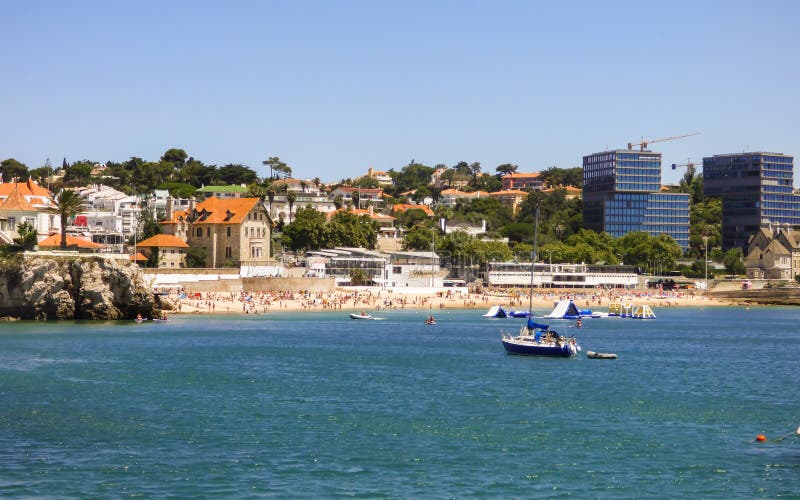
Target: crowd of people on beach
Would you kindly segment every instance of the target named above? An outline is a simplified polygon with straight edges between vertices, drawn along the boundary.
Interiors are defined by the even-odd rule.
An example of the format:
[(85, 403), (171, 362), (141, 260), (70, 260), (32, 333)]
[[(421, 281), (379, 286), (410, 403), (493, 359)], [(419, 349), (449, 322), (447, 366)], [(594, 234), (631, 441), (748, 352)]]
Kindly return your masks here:
[[(377, 311), (382, 310), (411, 309), (481, 308), (501, 304), (511, 307), (528, 307), (530, 296), (527, 291), (480, 288), (466, 294), (450, 291), (423, 294), (404, 294), (385, 289), (354, 289), (329, 291), (257, 291), (241, 290), (237, 292), (172, 292), (166, 298), (174, 307), (174, 311), (180, 313), (224, 313), (263, 314), (271, 311), (288, 310), (352, 310), (367, 308)], [(644, 302), (652, 307), (678, 305), (687, 305), (686, 301), (707, 300), (706, 296), (678, 291), (628, 290), (620, 289), (539, 289), (534, 291), (534, 301), (540, 307), (560, 300), (571, 299), (582, 308), (605, 307), (612, 303)]]

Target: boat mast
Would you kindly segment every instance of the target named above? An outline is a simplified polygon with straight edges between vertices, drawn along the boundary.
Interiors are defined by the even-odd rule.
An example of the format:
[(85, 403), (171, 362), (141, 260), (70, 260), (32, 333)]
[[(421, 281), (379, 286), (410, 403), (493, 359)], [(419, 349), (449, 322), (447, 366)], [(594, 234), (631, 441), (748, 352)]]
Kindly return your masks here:
[(534, 236), (533, 249), (531, 253), (531, 278), (529, 294), (529, 319), (532, 315), (533, 298), (534, 280), (534, 269), (536, 257), (538, 230), (539, 206), (537, 202), (535, 214), (534, 232)]

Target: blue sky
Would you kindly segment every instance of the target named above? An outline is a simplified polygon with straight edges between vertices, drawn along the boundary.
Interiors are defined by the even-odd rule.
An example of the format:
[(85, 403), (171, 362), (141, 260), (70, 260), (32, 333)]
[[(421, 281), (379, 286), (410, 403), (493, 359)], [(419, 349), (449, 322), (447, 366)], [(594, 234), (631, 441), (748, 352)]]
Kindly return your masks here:
[[(133, 155), (156, 161), (167, 148), (177, 147), (210, 164), (242, 163), (265, 175), (261, 160), (277, 155), (291, 166), (296, 177), (332, 181), (360, 175), (369, 167), (399, 170), (412, 159), (429, 165), (479, 161), (488, 173), (501, 163), (518, 163), (521, 172), (580, 165), (583, 154), (626, 146), (629, 141), (699, 131), (702, 135), (653, 145), (668, 164), (715, 154), (751, 150), (778, 151), (800, 158), (798, 26), (800, 2), (673, 1), (668, 3), (563, 1), (401, 1), (202, 2), (34, 1), (0, 3), (4, 28), (0, 90), (0, 158), (14, 157), (35, 169), (49, 157), (54, 164), (82, 159), (123, 161)], [(665, 167), (665, 182), (678, 177)]]

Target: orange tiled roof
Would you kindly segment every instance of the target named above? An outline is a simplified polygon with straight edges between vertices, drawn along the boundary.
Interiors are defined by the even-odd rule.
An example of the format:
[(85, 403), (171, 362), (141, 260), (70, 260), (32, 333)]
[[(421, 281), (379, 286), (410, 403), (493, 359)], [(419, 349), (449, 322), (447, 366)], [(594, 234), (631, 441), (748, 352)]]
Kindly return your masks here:
[(492, 196), (513, 195), (526, 195), (530, 194), (526, 192), (521, 190), (512, 189), (510, 190), (503, 190), (495, 192), (489, 193)]
[(34, 207), (27, 201), (21, 192), (19, 186), (21, 183), (12, 183), (14, 186), (10, 194), (0, 204), (0, 208), (8, 210), (18, 210), (35, 211)]
[(425, 205), (403, 204), (396, 204), (392, 207), (393, 212), (405, 212), (408, 210), (420, 210), (424, 212), (427, 216), (433, 216), (434, 212), (429, 207)]
[(197, 219), (193, 221), (193, 224), (241, 224), (245, 219), (248, 213), (260, 202), (259, 198), (241, 198), (221, 199), (213, 196), (200, 203), (195, 207), (196, 212), (201, 215)]
[[(66, 239), (67, 247), (90, 248), (104, 248), (104, 245), (68, 235), (67, 234)], [(53, 234), (38, 243), (38, 247), (60, 247), (61, 241), (61, 234)]]
[(187, 248), (190, 246), (181, 239), (172, 235), (158, 234), (137, 243), (136, 246), (141, 247), (164, 247)]
[(133, 261), (147, 261), (147, 257), (145, 257), (142, 253), (138, 252), (134, 255), (129, 255), (129, 259)]
[(508, 174), (502, 176), (502, 178), (525, 178), (538, 177), (542, 174), (540, 172), (526, 173), (519, 173), (516, 172)]
[(174, 224), (186, 219), (188, 215), (188, 211), (174, 211), (172, 215), (172, 220), (165, 220), (158, 223), (162, 224)]
[(34, 181), (29, 179), (27, 182), (6, 182), (0, 183), (0, 197), (7, 196), (15, 189), (19, 189), (23, 196), (37, 196), (47, 198), (51, 198), (52, 194), (50, 191), (40, 186)]

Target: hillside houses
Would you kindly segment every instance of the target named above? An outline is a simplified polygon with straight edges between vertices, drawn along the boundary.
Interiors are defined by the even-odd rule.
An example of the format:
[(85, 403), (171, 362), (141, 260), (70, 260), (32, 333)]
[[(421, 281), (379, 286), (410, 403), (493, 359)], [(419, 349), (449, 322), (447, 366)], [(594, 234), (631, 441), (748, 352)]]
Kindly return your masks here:
[(60, 232), (60, 219), (56, 215), (48, 213), (47, 209), (53, 205), (53, 194), (49, 191), (31, 180), (24, 182), (10, 182), (0, 183), (0, 241), (6, 244), (11, 244), (19, 235), (17, 230), (20, 224), (28, 223), (36, 230), (40, 241), (52, 234)]
[[(149, 259), (149, 264), (162, 268), (250, 266), (275, 265), (271, 233), (294, 221), (299, 208), (310, 207), (329, 216), (343, 209), (375, 222), (378, 234), (379, 248), (397, 250), (403, 248), (403, 236), (413, 223), (435, 218), (439, 207), (455, 208), (459, 202), (493, 197), (516, 213), (535, 183), (523, 188), (496, 190), (496, 182), (490, 190), (472, 189), (460, 170), (458, 176), (445, 175), (449, 169), (439, 169), (425, 190), (425, 204), (403, 203), (410, 199), (409, 193), (397, 194), (392, 189), (395, 174), (370, 168), (364, 177), (375, 180), (380, 187), (371, 188), (337, 184), (327, 186), (318, 180), (286, 178), (274, 179), (270, 186), (258, 188), (244, 185), (207, 185), (197, 189), (190, 198), (174, 198), (167, 189), (156, 189), (147, 193), (130, 194), (102, 184), (90, 184), (73, 189), (83, 201), (83, 210), (69, 220), (67, 231), (69, 237), (68, 248), (83, 252), (94, 252), (140, 254), (135, 260)], [(45, 248), (52, 248), (61, 230), (59, 217), (46, 211), (53, 206), (53, 193), (32, 181), (0, 183), (0, 241), (10, 245), (19, 235), (16, 229), (23, 221), (32, 224)], [(141, 234), (145, 225), (143, 217), (154, 217), (163, 234), (144, 239)], [(453, 220), (439, 227), (476, 234), (483, 234), (487, 227), (468, 227)], [(398, 198), (393, 198), (384, 192), (384, 187)], [(102, 168), (93, 179), (101, 180)], [(396, 224), (398, 216), (407, 226)]]

